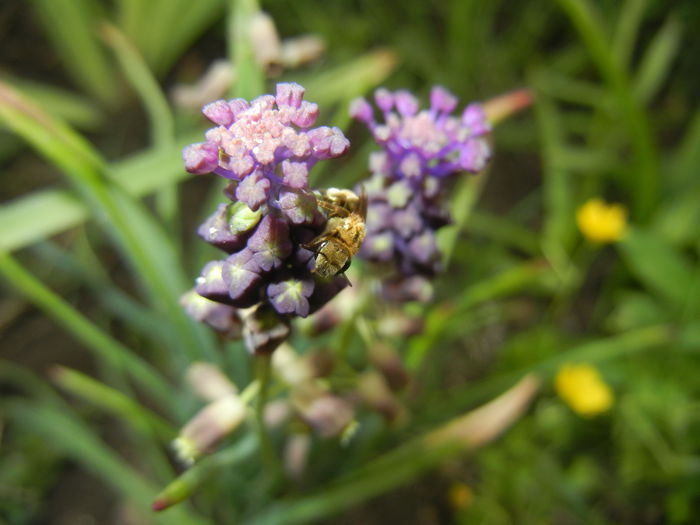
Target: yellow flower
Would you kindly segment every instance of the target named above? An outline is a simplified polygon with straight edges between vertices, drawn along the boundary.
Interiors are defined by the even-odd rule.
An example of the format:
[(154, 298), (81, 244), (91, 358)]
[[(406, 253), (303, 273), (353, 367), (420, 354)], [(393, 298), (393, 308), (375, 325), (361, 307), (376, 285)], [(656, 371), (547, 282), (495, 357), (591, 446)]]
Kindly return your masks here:
[(448, 495), (448, 499), (451, 506), (456, 510), (465, 509), (473, 503), (474, 498), (474, 494), (471, 488), (463, 482), (456, 482), (449, 488)]
[(617, 241), (621, 239), (625, 232), (626, 226), (626, 211), (625, 207), (619, 204), (608, 204), (600, 198), (594, 198), (587, 201), (577, 210), (576, 217), (577, 225), (584, 236), (591, 241), (597, 243), (609, 243)]
[(596, 368), (588, 364), (568, 364), (562, 366), (557, 373), (555, 380), (555, 388), (559, 396), (578, 414), (585, 417), (591, 417), (608, 410), (613, 405), (614, 395), (610, 388), (602, 378)]

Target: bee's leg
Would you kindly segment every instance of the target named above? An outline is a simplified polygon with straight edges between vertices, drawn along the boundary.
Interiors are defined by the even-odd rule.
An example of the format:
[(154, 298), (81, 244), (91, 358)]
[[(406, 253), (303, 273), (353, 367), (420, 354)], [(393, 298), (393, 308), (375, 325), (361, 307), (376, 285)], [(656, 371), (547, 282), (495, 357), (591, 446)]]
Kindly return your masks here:
[(346, 283), (350, 286), (352, 286), (351, 282), (350, 281), (345, 274), (345, 273), (348, 269), (350, 267), (351, 261), (352, 260), (348, 260), (345, 264), (335, 275), (337, 276), (341, 276), (345, 279)]
[(351, 282), (345, 274), (346, 273), (340, 272), (335, 276), (339, 276), (343, 278), (347, 284), (348, 286), (352, 287), (352, 283)]
[(322, 235), (309, 242), (301, 244), (301, 247), (310, 251), (316, 252), (318, 248), (322, 247), (327, 240), (326, 236)]
[(341, 268), (337, 274), (343, 274), (349, 269), (351, 262), (351, 261), (352, 260), (348, 259), (344, 266)]
[(329, 212), (329, 216), (343, 217), (347, 217), (350, 212), (346, 209), (342, 207), (335, 204), (322, 201), (318, 201), (318, 206), (325, 209)]

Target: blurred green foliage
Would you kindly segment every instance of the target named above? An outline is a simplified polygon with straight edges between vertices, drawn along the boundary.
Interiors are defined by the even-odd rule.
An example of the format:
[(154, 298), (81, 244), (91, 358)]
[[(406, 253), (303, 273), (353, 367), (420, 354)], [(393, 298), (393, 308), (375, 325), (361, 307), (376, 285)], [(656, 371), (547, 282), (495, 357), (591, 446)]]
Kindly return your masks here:
[[(69, 368), (54, 374), (52, 386), (42, 367), (34, 371), (6, 360), (0, 363), (2, 450), (0, 454), (0, 521), (19, 524), (47, 518), (47, 497), (69, 461), (103, 481), (117, 500), (151, 523), (290, 523), (325, 518), (411, 481), (440, 464), (444, 480), (468, 484), (474, 494), (467, 504), (449, 505), (448, 495), (407, 503), (402, 520), (410, 523), (419, 507), (436, 508), (453, 523), (686, 524), (700, 511), (700, 354), (700, 165), (699, 44), (693, 33), (700, 23), (700, 5), (695, 1), (611, 0), (390, 2), (247, 1), (34, 0), (21, 7), (0, 7), (2, 16), (17, 17), (44, 37), (40, 50), (56, 68), (33, 77), (31, 64), (3, 66), (0, 85), (3, 191), (14, 198), (0, 205), (0, 272), (18, 293), (3, 301), (7, 320), (35, 305), (80, 343), (73, 350), (90, 357), (94, 378)], [(199, 140), (204, 124), (191, 110), (171, 104), (167, 94), (173, 84), (202, 75), (207, 63), (226, 54), (235, 60), (239, 78), (232, 90), (249, 98), (272, 88), (240, 32), (259, 6), (268, 11), (284, 37), (315, 32), (327, 42), (324, 58), (274, 79), (298, 81), (321, 107), (321, 121), (345, 128), (354, 145), (348, 159), (313, 174), (320, 186), (346, 186), (364, 178), (370, 143), (346, 115), (347, 102), (379, 85), (413, 89), (424, 98), (433, 84), (445, 85), (463, 100), (481, 100), (525, 85), (536, 94), (533, 109), (498, 126), (494, 134), (496, 157), (489, 174), (458, 182), (452, 204), (455, 223), (439, 241), (450, 260), (431, 305), (406, 305), (404, 314), (424, 320), (423, 333), (408, 339), (386, 337), (386, 342), (400, 351), (415, 381), (402, 400), (411, 415), (405, 427), (392, 428), (369, 413), (348, 445), (313, 438), (312, 466), (302, 483), (272, 484), (242, 432), (168, 488), (191, 500), (159, 516), (147, 510), (152, 499), (177, 476), (166, 445), (199, 405), (181, 384), (187, 365), (203, 359), (217, 364), (242, 386), (251, 381), (250, 361), (239, 344), (222, 345), (183, 314), (177, 301), (208, 254), (191, 232), (217, 201), (220, 188), (188, 180), (179, 157), (182, 145)], [(545, 386), (529, 412), (502, 439), (473, 454), (426, 446), (429, 433), (503, 391), (528, 372), (536, 372)], [(616, 395), (609, 412), (589, 420), (580, 417), (555, 395), (551, 378), (568, 361), (595, 364)], [(627, 235), (608, 247), (589, 244), (576, 229), (575, 211), (589, 198), (601, 196), (629, 208)], [(359, 367), (367, 364), (359, 334), (382, 321), (370, 309), (346, 321), (333, 335), (317, 341), (299, 335), (298, 348), (327, 344)], [(105, 435), (116, 427), (123, 440), (118, 449)]]

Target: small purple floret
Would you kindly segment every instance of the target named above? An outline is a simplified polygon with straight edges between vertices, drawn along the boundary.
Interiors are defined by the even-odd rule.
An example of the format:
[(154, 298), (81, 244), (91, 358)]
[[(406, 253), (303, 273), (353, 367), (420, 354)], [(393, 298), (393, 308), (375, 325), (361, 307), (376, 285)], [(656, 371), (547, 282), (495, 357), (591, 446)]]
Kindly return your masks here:
[(195, 174), (204, 174), (212, 172), (218, 165), (219, 154), (218, 149), (215, 145), (208, 143), (201, 143), (188, 146), (183, 150), (183, 158), (185, 165), (185, 169), (189, 172)]
[(248, 248), (252, 250), (254, 259), (263, 271), (269, 271), (273, 268), (279, 268), (282, 264), (283, 260), (291, 254), (292, 246), (289, 236), (289, 227), (287, 222), (271, 215), (266, 215), (259, 224), (255, 232), (248, 242)]
[(267, 294), (273, 307), (281, 314), (292, 314), (305, 317), (309, 314), (309, 306), (308, 297), (310, 297), (314, 289), (314, 281), (310, 279), (302, 280), (293, 279), (276, 283), (271, 283), (267, 288)]

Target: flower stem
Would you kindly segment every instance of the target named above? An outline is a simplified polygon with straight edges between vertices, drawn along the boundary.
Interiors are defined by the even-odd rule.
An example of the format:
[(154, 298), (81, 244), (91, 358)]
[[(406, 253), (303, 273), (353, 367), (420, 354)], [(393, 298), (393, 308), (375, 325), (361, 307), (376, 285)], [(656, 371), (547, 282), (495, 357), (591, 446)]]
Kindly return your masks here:
[(255, 416), (262, 462), (271, 478), (276, 479), (281, 473), (281, 468), (265, 424), (264, 415), (268, 397), (271, 372), (271, 355), (258, 355), (255, 360), (256, 372), (256, 378), (259, 386), (258, 397), (255, 409)]

